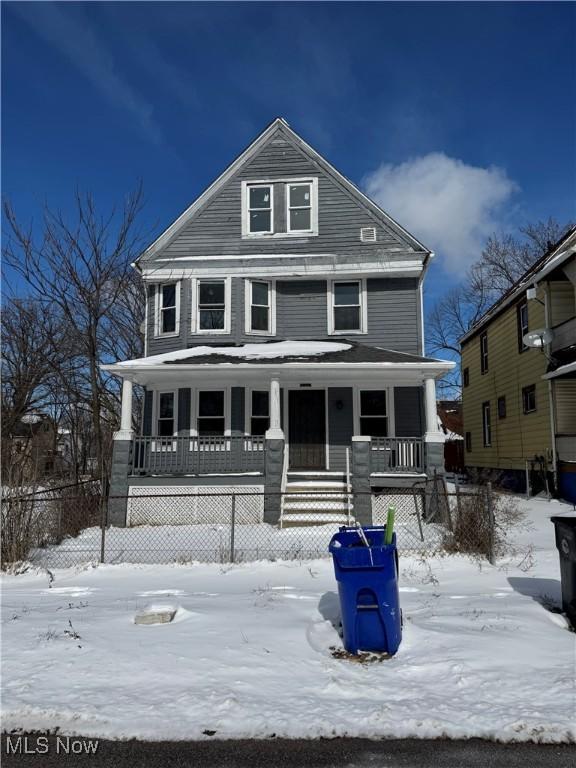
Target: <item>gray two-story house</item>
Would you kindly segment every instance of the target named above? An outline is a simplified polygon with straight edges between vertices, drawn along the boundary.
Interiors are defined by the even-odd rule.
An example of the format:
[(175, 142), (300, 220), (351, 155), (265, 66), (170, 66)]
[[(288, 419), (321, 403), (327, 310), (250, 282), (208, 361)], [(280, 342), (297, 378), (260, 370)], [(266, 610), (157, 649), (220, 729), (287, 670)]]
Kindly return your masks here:
[[(123, 379), (122, 423), (115, 436), (111, 492), (115, 496), (193, 492), (200, 498), (212, 491), (255, 491), (262, 519), (268, 523), (295, 524), (307, 522), (307, 510), (323, 510), (320, 492), (353, 492), (354, 516), (366, 522), (370, 517), (370, 492), (373, 488), (413, 484), (443, 467), (443, 438), (437, 423), (435, 381), (454, 365), (424, 356), (423, 281), (432, 253), (297, 135), (282, 118), (274, 120), (139, 258), (135, 265), (147, 286), (145, 357), (106, 366)], [(145, 386), (144, 414), (139, 435), (134, 434), (132, 420), (132, 384)], [(112, 522), (134, 524), (126, 499), (115, 499), (111, 505)], [(327, 507), (326, 523), (342, 520), (333, 500)], [(149, 517), (154, 519), (154, 500), (149, 501)], [(309, 493), (307, 504), (294, 493)]]

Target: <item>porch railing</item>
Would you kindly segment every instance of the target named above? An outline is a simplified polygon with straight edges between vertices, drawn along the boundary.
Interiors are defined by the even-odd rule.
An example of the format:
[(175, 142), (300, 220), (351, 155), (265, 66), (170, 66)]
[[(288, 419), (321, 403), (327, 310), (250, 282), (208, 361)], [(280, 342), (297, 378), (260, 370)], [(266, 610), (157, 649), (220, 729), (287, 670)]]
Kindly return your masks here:
[(131, 471), (133, 475), (181, 475), (242, 473), (251, 472), (264, 473), (265, 436), (242, 436), (179, 436), (173, 437), (143, 436), (134, 438), (133, 443)]
[(424, 468), (424, 444), (422, 438), (395, 437), (371, 437), (371, 473), (380, 473), (422, 472)]

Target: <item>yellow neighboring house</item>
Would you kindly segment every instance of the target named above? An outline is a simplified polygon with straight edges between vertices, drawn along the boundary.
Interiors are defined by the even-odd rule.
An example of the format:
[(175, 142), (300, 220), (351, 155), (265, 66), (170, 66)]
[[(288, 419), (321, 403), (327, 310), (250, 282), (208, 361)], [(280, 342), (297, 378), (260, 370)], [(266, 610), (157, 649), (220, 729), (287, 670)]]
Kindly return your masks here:
[(513, 490), (525, 490), (527, 476), (533, 493), (548, 485), (557, 489), (562, 497), (576, 502), (576, 227), (573, 227), (510, 288), (461, 339), (463, 420), (465, 437), (465, 464), (468, 471), (492, 472), (501, 484)]

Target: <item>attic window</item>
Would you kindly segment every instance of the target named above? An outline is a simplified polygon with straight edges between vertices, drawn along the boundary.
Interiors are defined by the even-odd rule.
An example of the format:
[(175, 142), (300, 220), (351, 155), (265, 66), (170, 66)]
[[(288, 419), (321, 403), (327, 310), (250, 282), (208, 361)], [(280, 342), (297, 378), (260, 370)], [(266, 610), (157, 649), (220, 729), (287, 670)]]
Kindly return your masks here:
[(360, 238), (362, 242), (376, 242), (376, 227), (362, 227), (360, 230)]
[(248, 230), (250, 234), (267, 234), (273, 232), (272, 220), (273, 206), (273, 189), (272, 185), (254, 185), (249, 187), (248, 192)]

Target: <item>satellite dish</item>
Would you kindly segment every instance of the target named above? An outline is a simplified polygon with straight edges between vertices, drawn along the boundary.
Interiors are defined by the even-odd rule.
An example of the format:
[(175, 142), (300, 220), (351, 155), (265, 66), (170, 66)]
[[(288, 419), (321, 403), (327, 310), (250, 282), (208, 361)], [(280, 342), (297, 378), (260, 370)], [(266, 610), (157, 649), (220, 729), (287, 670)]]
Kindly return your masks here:
[(543, 329), (536, 329), (528, 333), (523, 336), (523, 342), (527, 347), (534, 348), (542, 348), (551, 342), (554, 336), (553, 331), (544, 327)]

